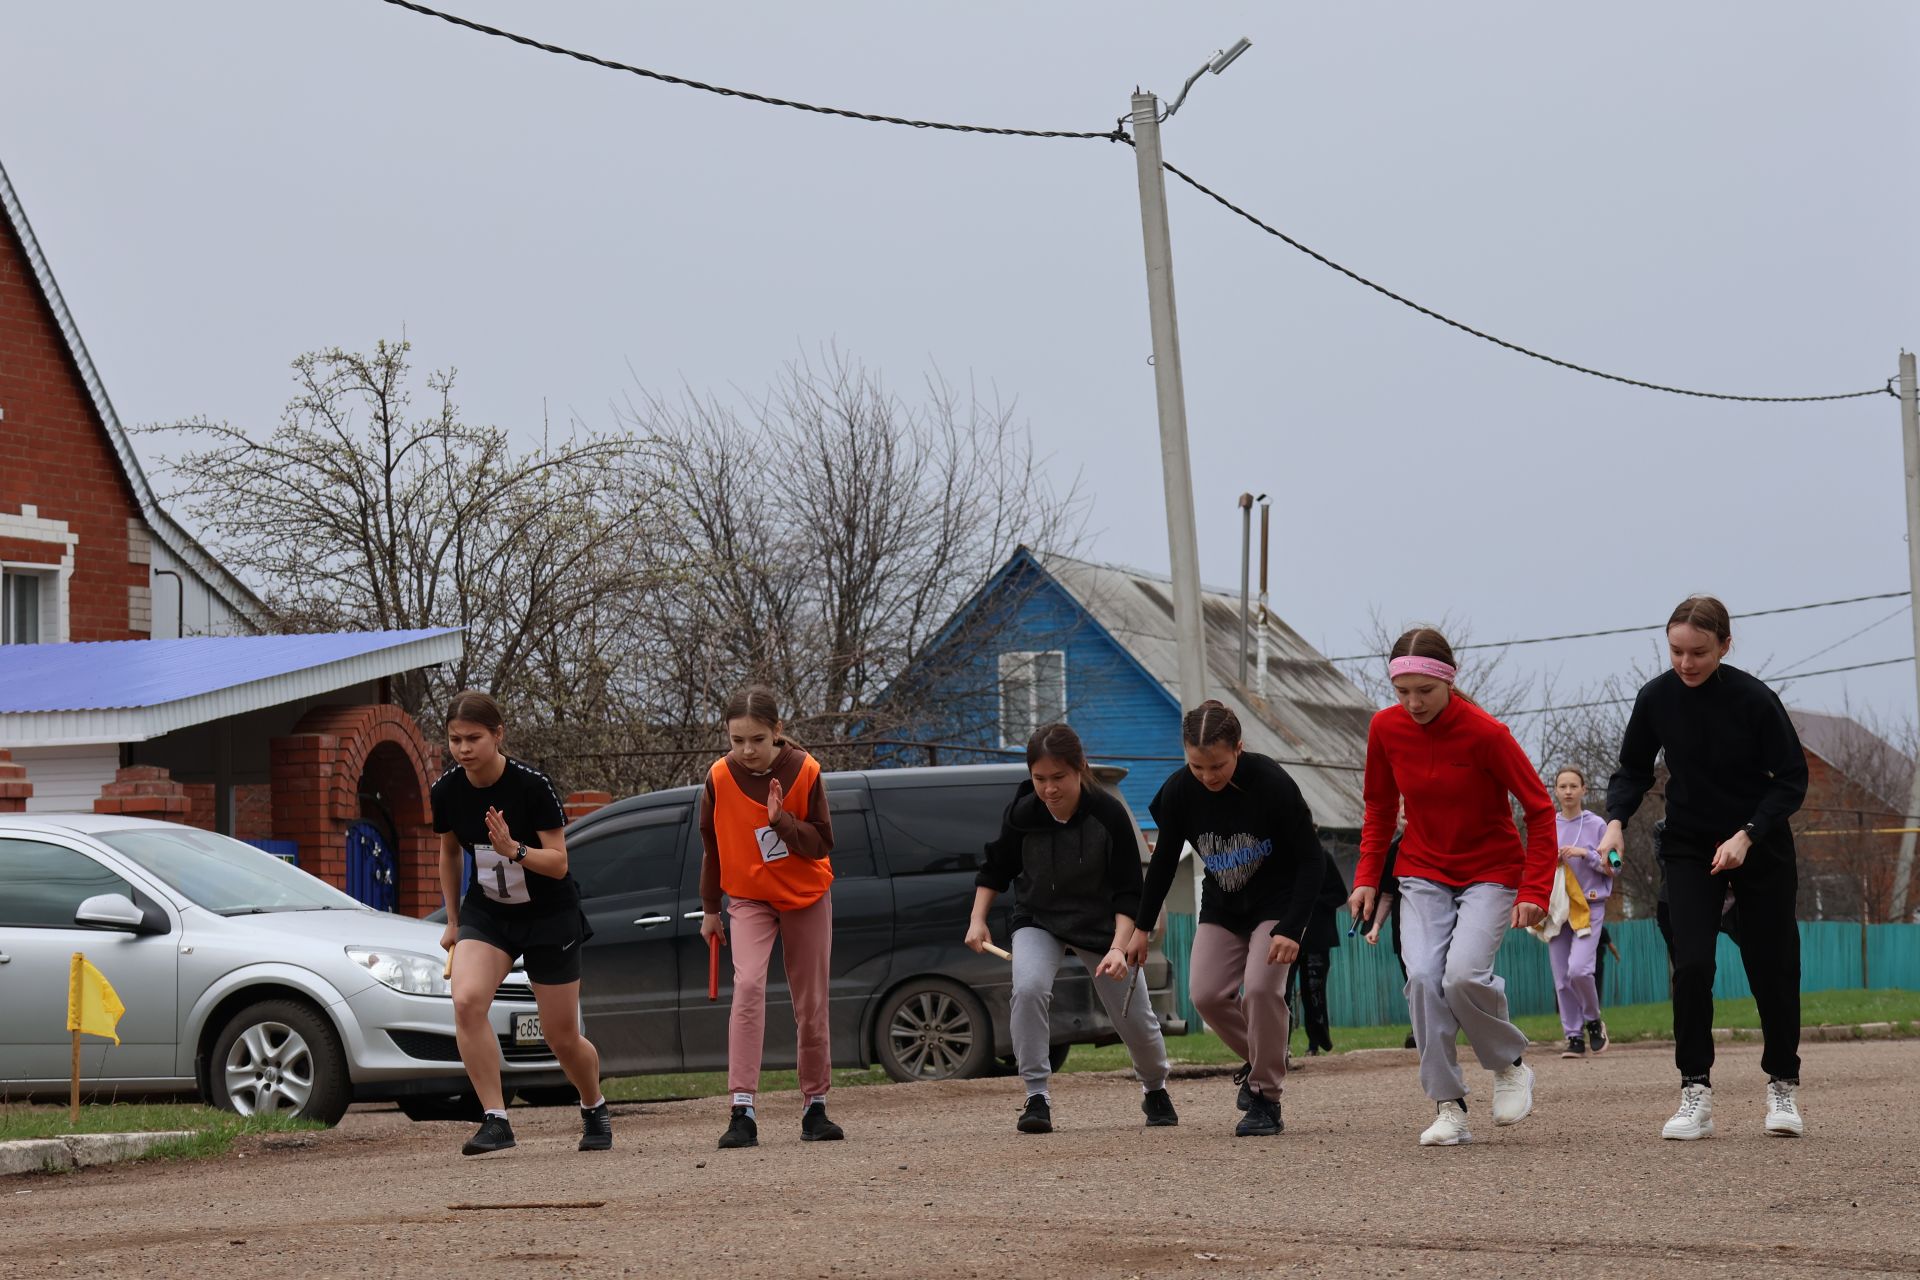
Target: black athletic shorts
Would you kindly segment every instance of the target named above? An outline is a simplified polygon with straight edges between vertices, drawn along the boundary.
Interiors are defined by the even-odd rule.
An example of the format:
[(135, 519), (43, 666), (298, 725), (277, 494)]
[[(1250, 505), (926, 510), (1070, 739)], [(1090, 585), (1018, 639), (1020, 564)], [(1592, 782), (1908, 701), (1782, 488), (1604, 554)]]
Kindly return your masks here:
[(580, 980), (581, 973), (581, 951), (593, 932), (584, 915), (576, 909), (521, 917), (505, 917), (471, 901), (462, 903), (457, 941), (480, 941), (523, 961), (529, 981), (542, 985), (562, 985)]

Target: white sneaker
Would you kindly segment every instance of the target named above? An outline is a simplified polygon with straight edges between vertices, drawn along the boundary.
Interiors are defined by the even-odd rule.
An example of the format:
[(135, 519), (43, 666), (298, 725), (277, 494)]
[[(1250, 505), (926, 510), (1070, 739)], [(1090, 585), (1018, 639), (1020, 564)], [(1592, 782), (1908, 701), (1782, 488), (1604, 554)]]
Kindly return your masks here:
[(1446, 1146), (1457, 1145), (1471, 1141), (1471, 1135), (1467, 1126), (1467, 1115), (1465, 1105), (1458, 1101), (1444, 1101), (1436, 1104), (1436, 1119), (1421, 1135), (1419, 1141), (1422, 1146)]
[(1797, 1084), (1779, 1080), (1770, 1080), (1767, 1089), (1767, 1112), (1764, 1131), (1770, 1135), (1799, 1137), (1804, 1135), (1804, 1122), (1797, 1105)]
[(1665, 1139), (1680, 1140), (1693, 1140), (1712, 1136), (1714, 1132), (1712, 1116), (1712, 1091), (1710, 1086), (1697, 1084), (1683, 1086), (1679, 1108), (1663, 1127), (1661, 1136)]
[(1495, 1072), (1492, 1108), (1494, 1121), (1497, 1126), (1511, 1126), (1527, 1118), (1533, 1108), (1534, 1071), (1522, 1062)]

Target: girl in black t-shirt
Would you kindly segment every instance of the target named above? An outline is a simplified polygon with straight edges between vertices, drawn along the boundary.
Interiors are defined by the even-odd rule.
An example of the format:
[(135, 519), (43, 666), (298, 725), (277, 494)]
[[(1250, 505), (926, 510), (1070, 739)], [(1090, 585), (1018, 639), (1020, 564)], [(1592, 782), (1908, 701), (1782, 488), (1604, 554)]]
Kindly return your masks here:
[(1182, 736), (1188, 765), (1168, 778), (1149, 806), (1159, 831), (1125, 958), (1135, 966), (1144, 959), (1149, 937), (1186, 846), (1192, 844), (1203, 868), (1203, 896), (1188, 970), (1192, 1001), (1209, 1028), (1250, 1064), (1236, 1136), (1271, 1136), (1283, 1131), (1280, 1103), (1290, 1026), (1285, 993), (1289, 968), (1297, 959), (1326, 859), (1298, 784), (1270, 757), (1243, 751), (1239, 720), (1226, 705), (1211, 699), (1183, 717)]
[[(447, 713), (447, 741), (455, 765), (432, 786), (433, 827), (440, 838), (439, 876), (449, 920), (441, 944), (448, 949), (458, 1046), (469, 1078), (486, 1112), (479, 1130), (463, 1147), (463, 1155), (481, 1154), (515, 1146), (501, 1085), (499, 1043), (488, 1017), (494, 994), (516, 959), (523, 959), (540, 1014), (542, 1036), (580, 1094), (583, 1130), (579, 1150), (606, 1150), (612, 1145), (608, 1108), (599, 1087), (599, 1057), (579, 1022), (580, 950), (589, 935), (576, 884), (569, 873), (561, 804), (546, 776), (503, 754), (504, 723), (497, 703), (486, 693), (465, 691), (455, 697)], [(464, 897), (459, 892), (463, 871), (470, 862), (473, 877)]]

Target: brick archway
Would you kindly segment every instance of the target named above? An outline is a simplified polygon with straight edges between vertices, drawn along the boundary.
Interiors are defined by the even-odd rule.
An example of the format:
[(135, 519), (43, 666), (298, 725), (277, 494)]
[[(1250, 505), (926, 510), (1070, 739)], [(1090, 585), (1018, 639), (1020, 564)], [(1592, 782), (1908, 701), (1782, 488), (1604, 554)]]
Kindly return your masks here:
[(271, 743), (273, 833), (276, 838), (298, 842), (301, 867), (340, 888), (346, 885), (346, 831), (364, 817), (392, 826), (398, 867), (397, 908), (401, 914), (421, 916), (439, 906), (437, 843), (431, 831), (429, 790), (441, 770), (439, 748), (428, 742), (410, 716), (394, 705), (317, 707), (302, 718), (294, 732)]

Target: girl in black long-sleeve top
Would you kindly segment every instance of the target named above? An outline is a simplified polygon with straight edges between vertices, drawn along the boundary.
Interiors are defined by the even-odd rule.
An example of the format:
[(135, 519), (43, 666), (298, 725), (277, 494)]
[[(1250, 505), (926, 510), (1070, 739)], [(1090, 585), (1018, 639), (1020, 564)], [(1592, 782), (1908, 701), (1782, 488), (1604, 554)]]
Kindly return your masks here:
[(1664, 1138), (1693, 1139), (1712, 1135), (1712, 993), (1717, 935), (1729, 890), (1740, 904), (1740, 950), (1763, 1028), (1762, 1066), (1769, 1076), (1766, 1133), (1797, 1137), (1805, 1130), (1798, 1107), (1800, 946), (1796, 920), (1797, 866), (1789, 819), (1804, 801), (1808, 778), (1807, 759), (1779, 696), (1752, 675), (1722, 663), (1731, 641), (1729, 613), (1718, 599), (1693, 596), (1677, 607), (1666, 628), (1672, 669), (1645, 684), (1635, 701), (1607, 796), (1609, 825), (1598, 852), (1620, 851), (1623, 828), (1653, 784), (1656, 755), (1665, 752), (1667, 812), (1659, 856), (1665, 876), (1674, 967), (1673, 992), (1676, 1061), (1682, 1077), (1681, 1107), (1663, 1129)]

